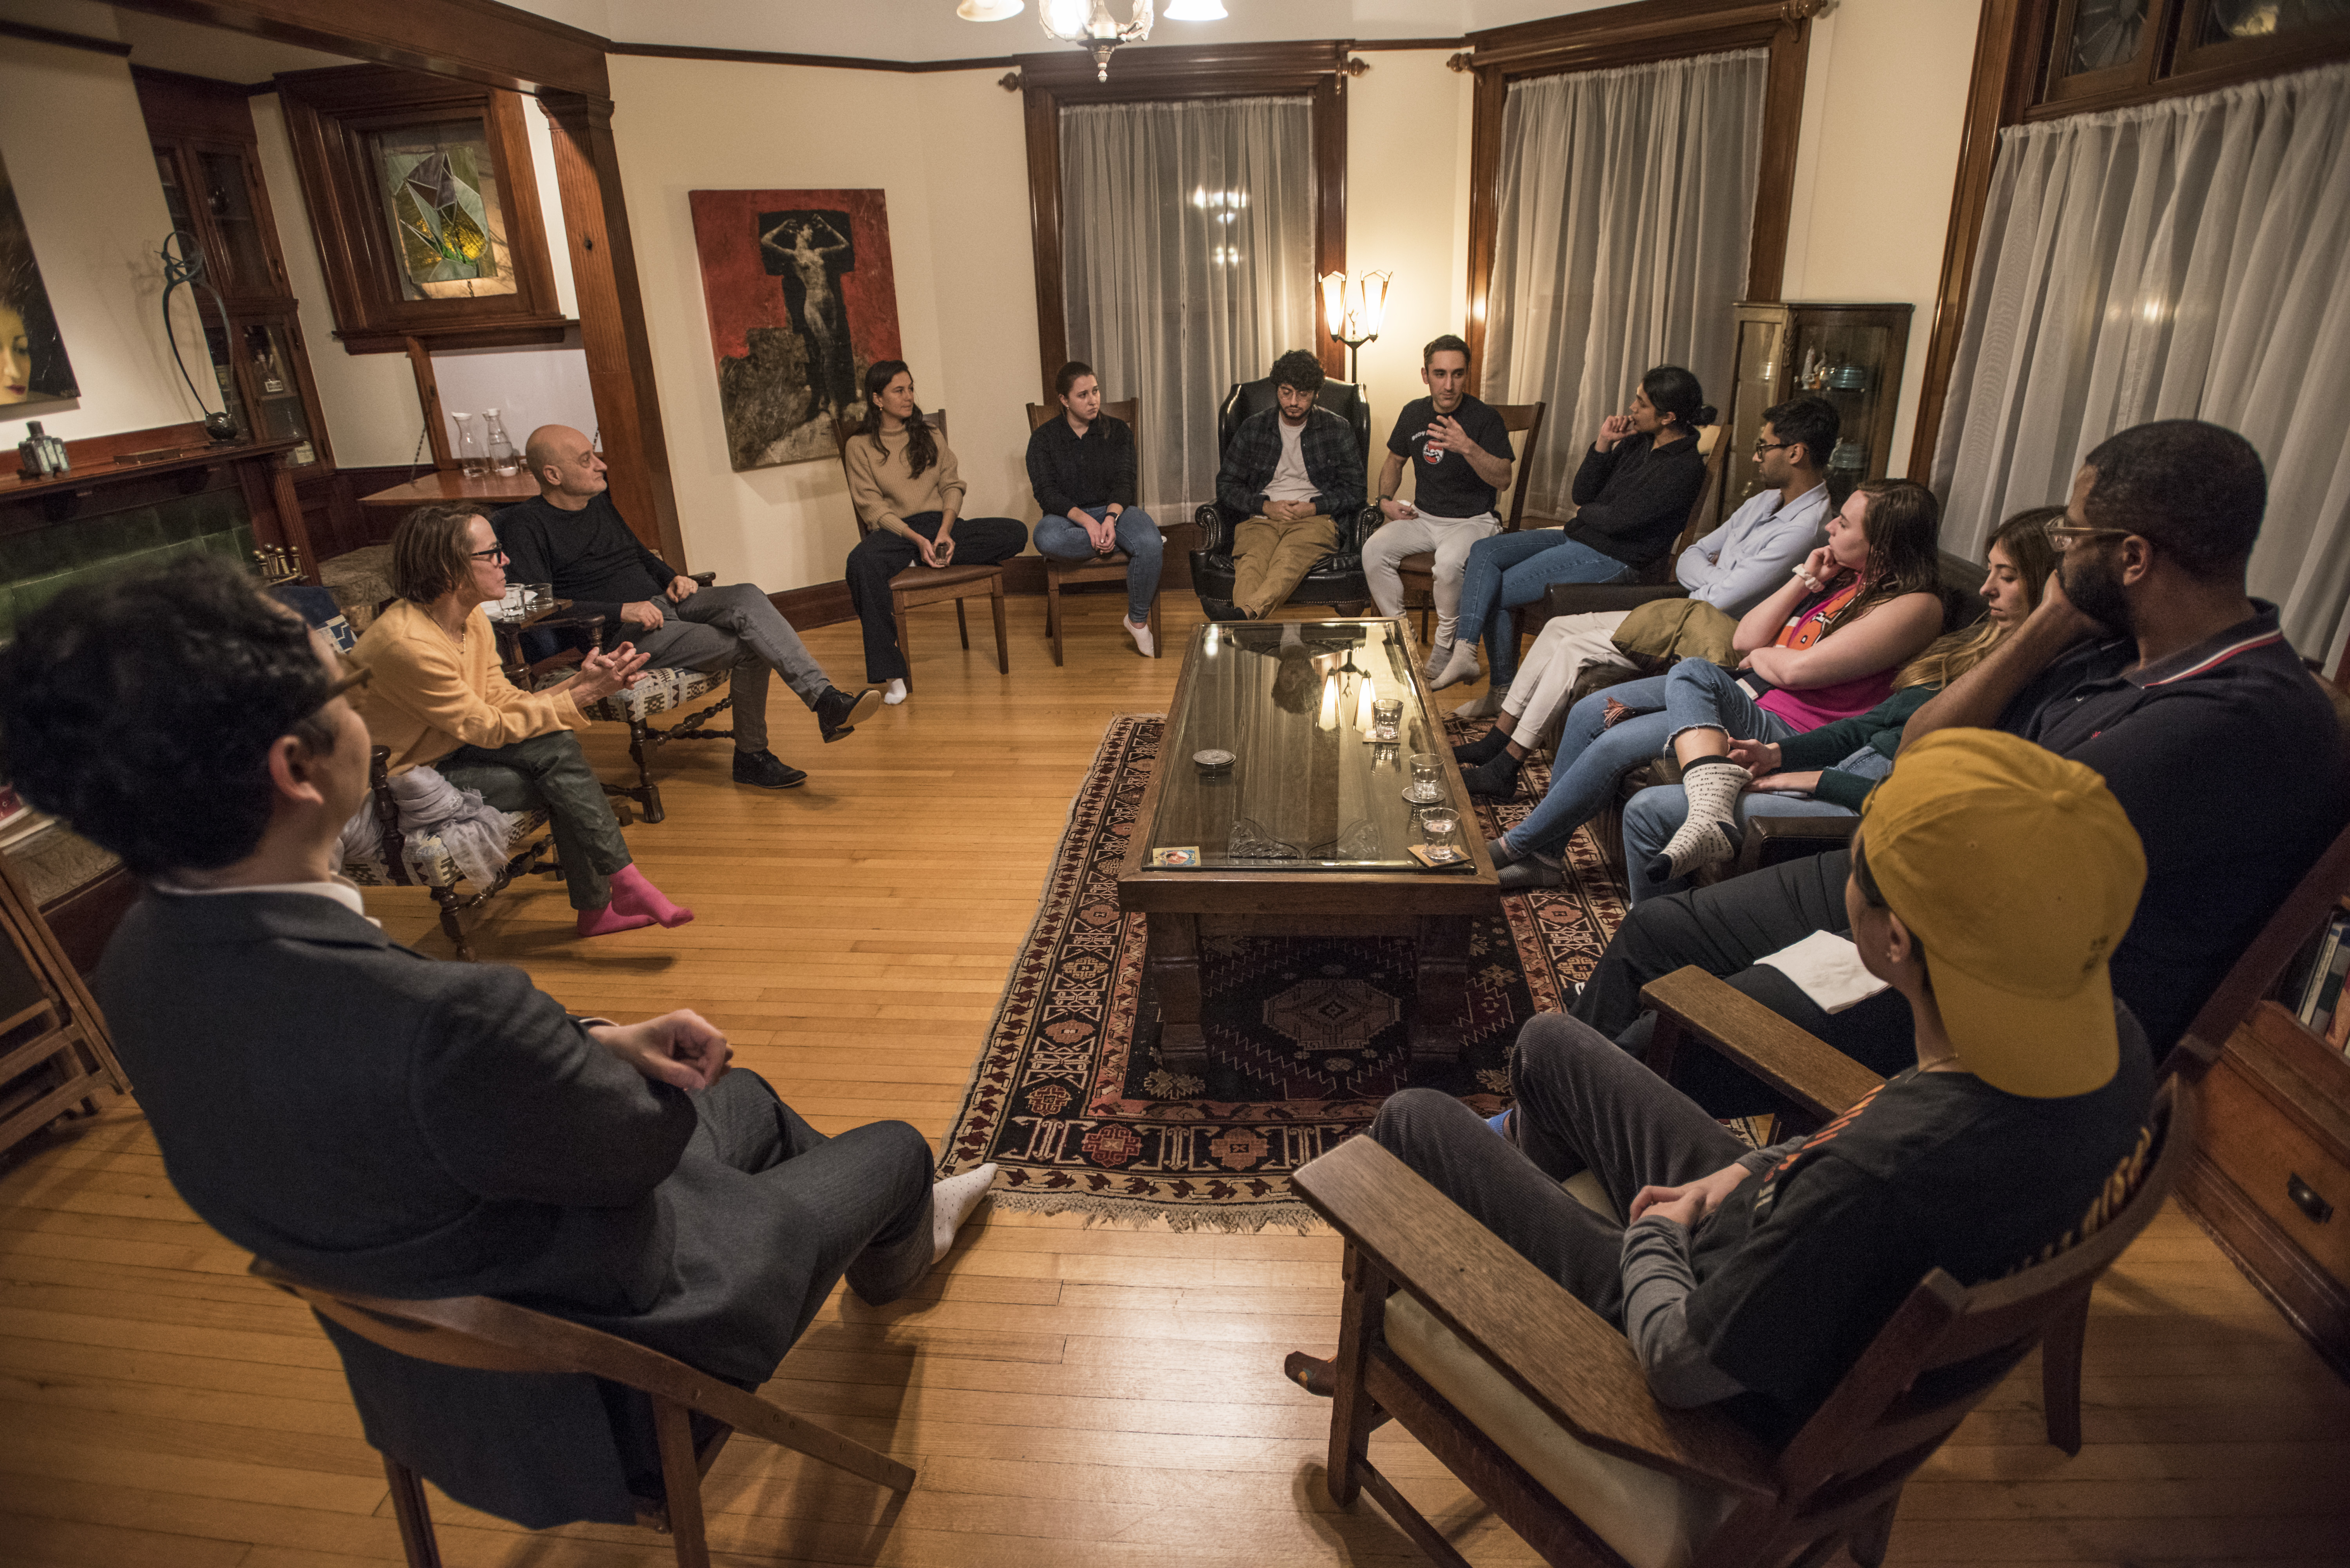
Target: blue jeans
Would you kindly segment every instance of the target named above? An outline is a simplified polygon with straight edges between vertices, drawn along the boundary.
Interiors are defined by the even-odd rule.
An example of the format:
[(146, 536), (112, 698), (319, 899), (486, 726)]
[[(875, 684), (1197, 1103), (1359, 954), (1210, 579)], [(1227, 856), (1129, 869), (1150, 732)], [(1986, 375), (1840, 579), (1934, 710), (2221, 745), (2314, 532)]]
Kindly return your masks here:
[(1738, 684), (1738, 673), (1702, 659), (1682, 659), (1662, 678), (1664, 708), (1669, 723), (1663, 742), (1667, 745), (1683, 731), (1693, 728), (1720, 728), (1732, 739), (1749, 739), (1775, 743), (1802, 732), (1802, 728), (1762, 706)]
[(1503, 610), (1534, 602), (1553, 582), (1604, 584), (1628, 578), (1636, 569), (1569, 537), (1562, 530), (1540, 529), (1497, 535), (1473, 545), (1467, 556), (1454, 634), (1456, 642), (1484, 638), (1488, 655), (1490, 685), (1497, 689), (1513, 680), (1518, 660), (1513, 625)]
[[(1117, 546), (1128, 555), (1128, 620), (1138, 625), (1147, 621), (1161, 575), (1162, 540), (1156, 524), (1139, 505), (1123, 508), (1115, 527)], [(1034, 529), (1033, 538), (1040, 553), (1061, 559), (1080, 561), (1097, 558), (1097, 554), (1085, 527), (1068, 515), (1052, 514), (1042, 517)], [(1081, 509), (1097, 521), (1104, 520), (1108, 510), (1106, 506)]]
[[(1687, 818), (1688, 798), (1680, 784), (1668, 784), (1641, 789), (1624, 807), (1622, 837), (1632, 903), (1685, 890), (1690, 884), (1686, 877), (1652, 881), (1644, 875), (1647, 863), (1662, 850)], [(1742, 793), (1736, 805), (1736, 820), (1742, 832), (1754, 816), (1846, 817), (1855, 815), (1844, 806), (1806, 795)]]
[(1661, 710), (1665, 696), (1666, 676), (1619, 684), (1574, 704), (1564, 720), (1548, 791), (1531, 815), (1505, 836), (1512, 848), (1522, 852), (1554, 854), (1571, 838), (1573, 832), (1610, 803), (1622, 774), (1658, 757), (1669, 722), (1662, 711), (1637, 713), (1611, 728), (1603, 723), (1607, 698), (1636, 709)]

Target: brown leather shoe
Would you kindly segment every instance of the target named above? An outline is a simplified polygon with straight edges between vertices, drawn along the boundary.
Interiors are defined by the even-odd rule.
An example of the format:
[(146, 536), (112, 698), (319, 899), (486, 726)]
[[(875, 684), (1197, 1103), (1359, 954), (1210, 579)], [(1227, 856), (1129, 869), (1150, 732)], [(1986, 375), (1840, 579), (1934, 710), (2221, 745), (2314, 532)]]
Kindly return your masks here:
[(1336, 1390), (1335, 1366), (1330, 1360), (1313, 1356), (1302, 1351), (1289, 1353), (1284, 1361), (1284, 1376), (1312, 1395), (1326, 1398), (1334, 1397)]

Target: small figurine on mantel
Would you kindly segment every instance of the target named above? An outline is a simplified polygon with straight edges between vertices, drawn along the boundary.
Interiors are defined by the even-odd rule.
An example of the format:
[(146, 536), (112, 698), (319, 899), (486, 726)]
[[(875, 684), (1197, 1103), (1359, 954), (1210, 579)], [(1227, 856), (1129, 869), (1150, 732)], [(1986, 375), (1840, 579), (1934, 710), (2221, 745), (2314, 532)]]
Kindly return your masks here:
[(26, 481), (64, 475), (70, 471), (70, 462), (65, 443), (61, 439), (45, 433), (41, 421), (28, 421), (28, 435), (19, 442), (20, 477)]

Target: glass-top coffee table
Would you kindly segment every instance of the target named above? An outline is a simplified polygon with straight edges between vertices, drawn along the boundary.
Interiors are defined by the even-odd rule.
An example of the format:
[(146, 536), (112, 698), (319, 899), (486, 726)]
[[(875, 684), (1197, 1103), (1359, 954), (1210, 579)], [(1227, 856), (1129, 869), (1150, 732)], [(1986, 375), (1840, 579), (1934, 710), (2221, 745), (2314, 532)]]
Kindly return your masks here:
[[(1415, 1061), (1457, 1057), (1466, 996), (1470, 917), (1495, 907), (1500, 888), (1445, 736), (1416, 672), (1419, 656), (1401, 619), (1216, 623), (1198, 628), (1188, 646), (1160, 750), (1119, 877), (1120, 908), (1147, 915), (1149, 963), (1138, 1033), (1147, 1038), (1156, 1013), (1162, 1057), (1169, 1070), (1197, 1075), (1205, 1067), (1200, 969), (1201, 934), (1410, 936), (1418, 944), (1418, 998), (1408, 1025)], [(1377, 702), (1401, 702), (1393, 740), (1383, 739)]]

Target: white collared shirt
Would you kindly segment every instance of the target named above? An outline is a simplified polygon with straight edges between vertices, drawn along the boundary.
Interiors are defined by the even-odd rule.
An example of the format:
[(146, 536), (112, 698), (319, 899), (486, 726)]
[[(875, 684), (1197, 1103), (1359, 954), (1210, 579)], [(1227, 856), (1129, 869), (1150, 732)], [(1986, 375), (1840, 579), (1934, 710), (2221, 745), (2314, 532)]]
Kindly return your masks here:
[(380, 921), (366, 915), (362, 895), (358, 886), (337, 875), (324, 881), (211, 888), (188, 888), (156, 878), (149, 884), (156, 892), (174, 896), (207, 896), (244, 894), (289, 893), (324, 897), (336, 901), (380, 929)]

